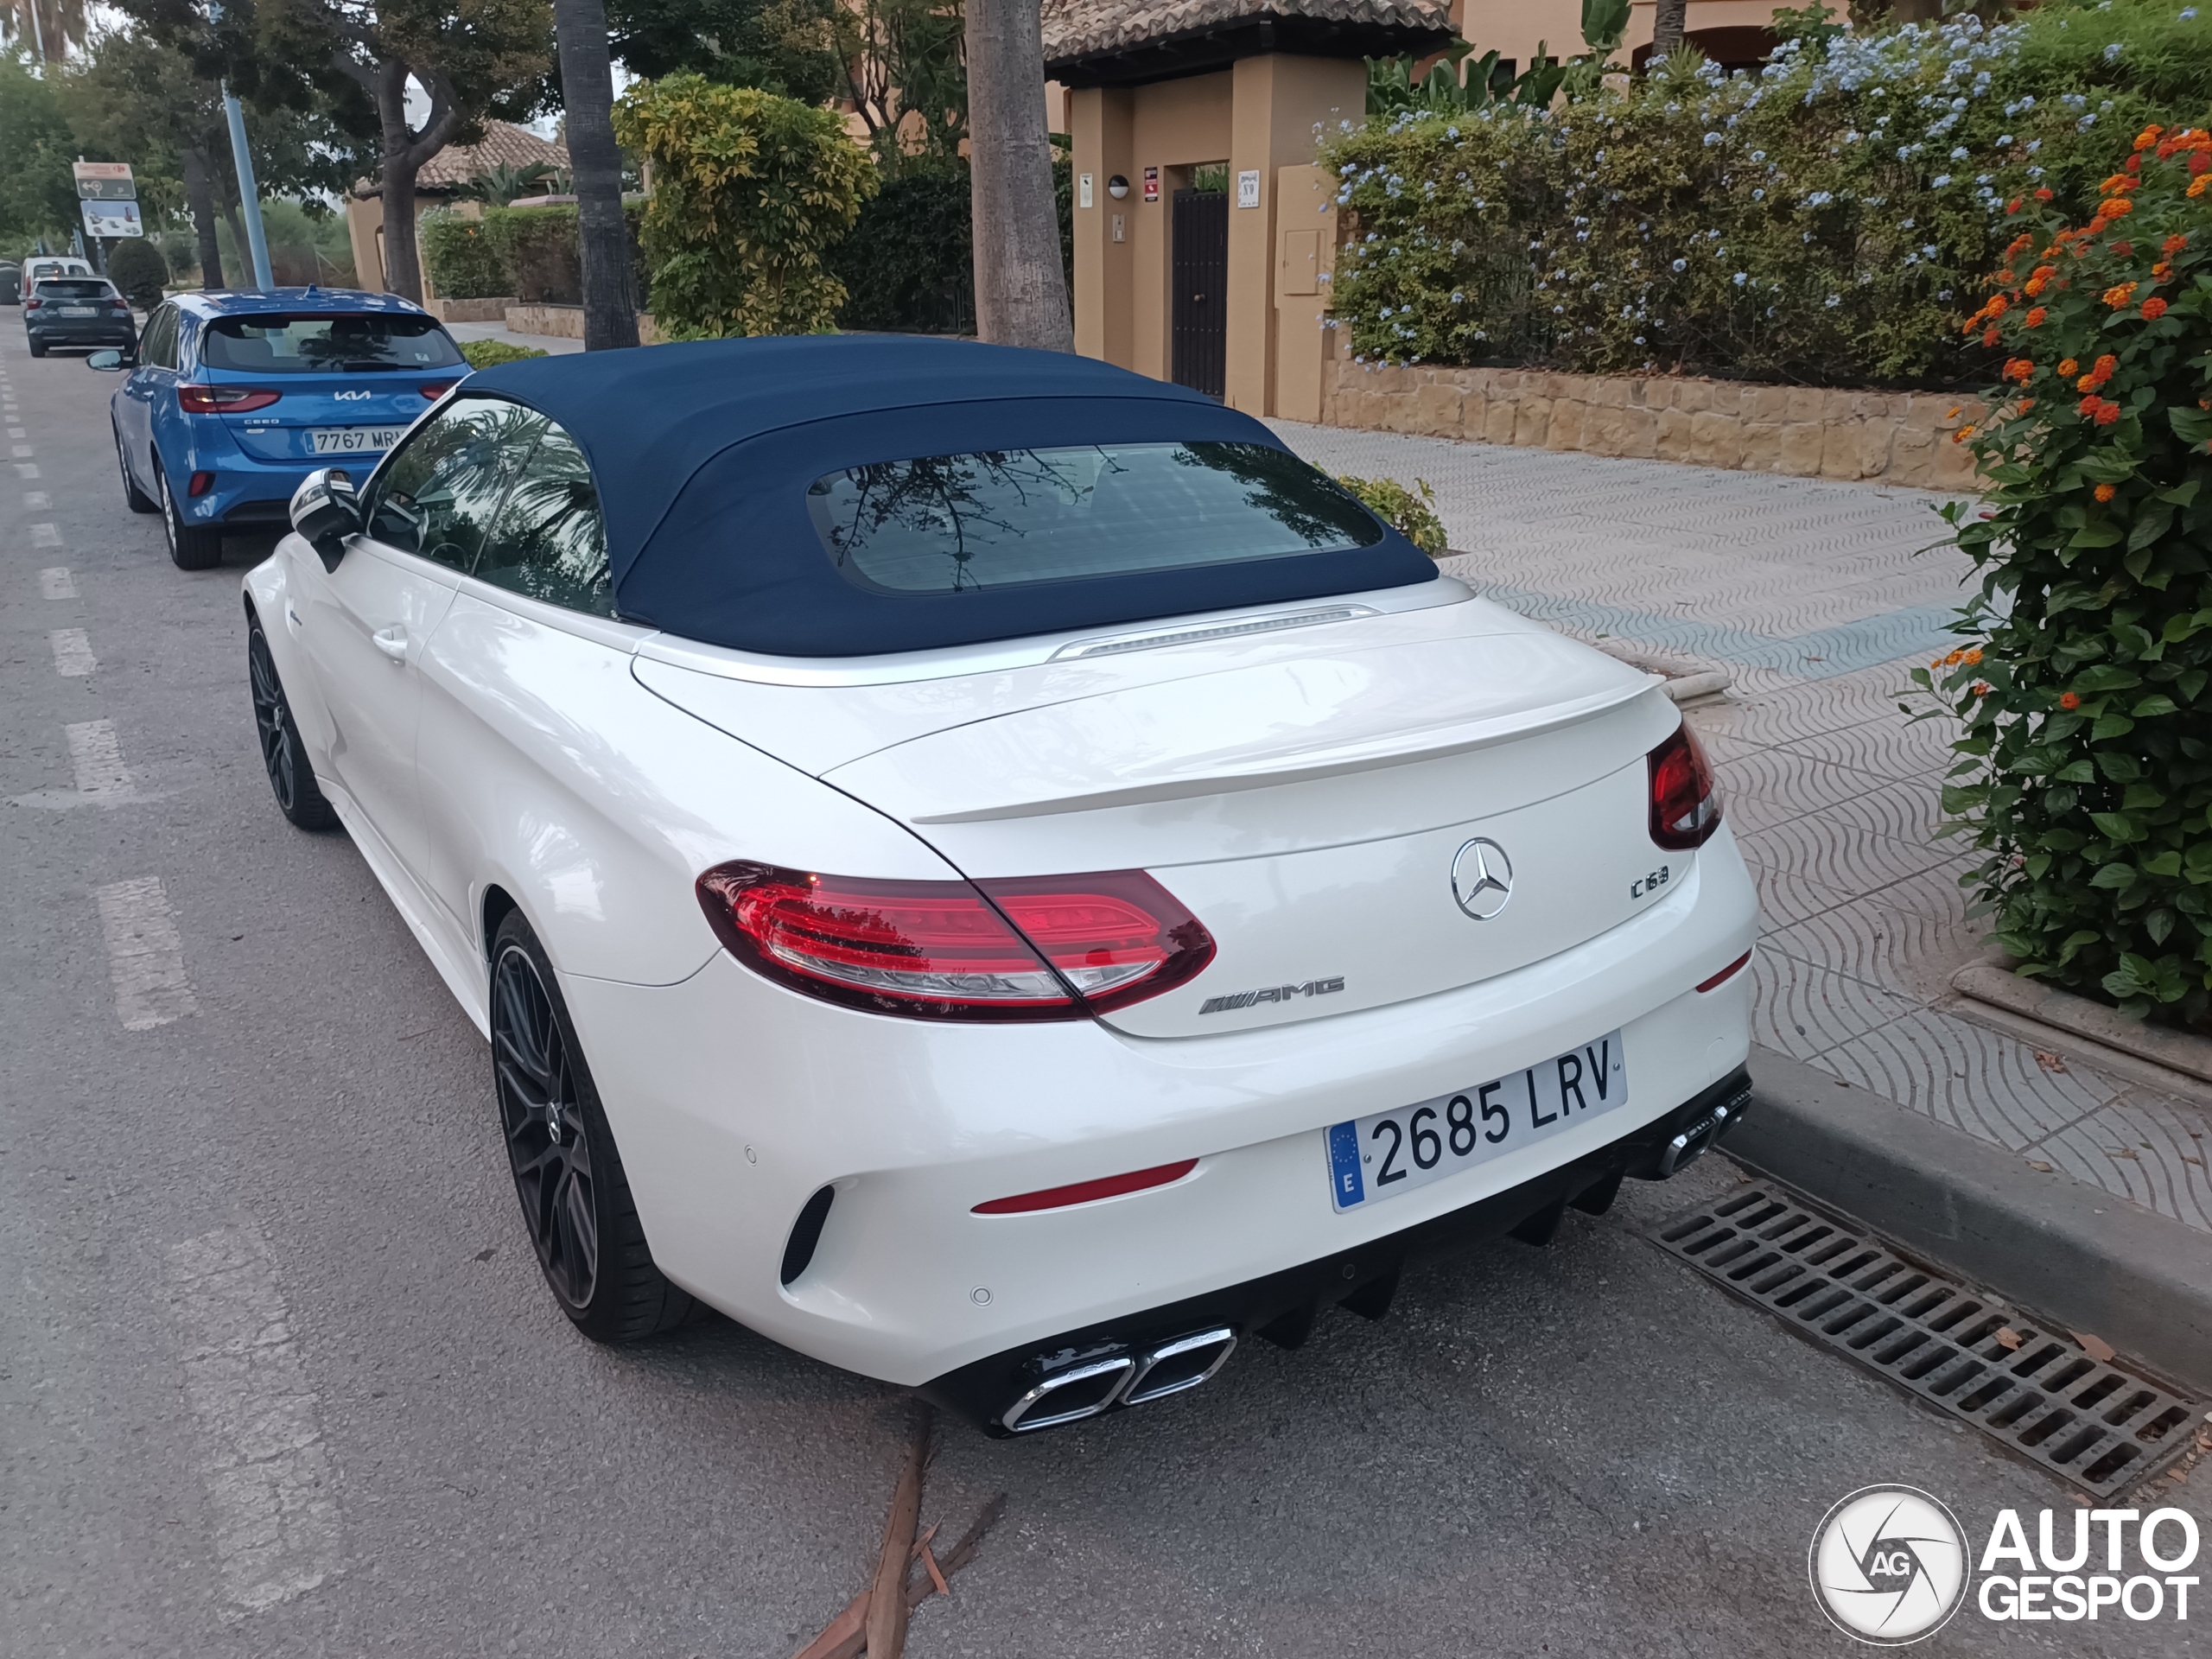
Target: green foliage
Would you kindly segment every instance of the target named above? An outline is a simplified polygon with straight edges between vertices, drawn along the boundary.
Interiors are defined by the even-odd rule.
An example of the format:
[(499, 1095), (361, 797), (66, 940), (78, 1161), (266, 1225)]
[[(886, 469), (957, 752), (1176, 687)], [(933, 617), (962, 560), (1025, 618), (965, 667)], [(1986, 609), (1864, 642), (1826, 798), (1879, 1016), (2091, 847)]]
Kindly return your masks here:
[(879, 165), (889, 175), (912, 166), (940, 167), (958, 158), (968, 133), (968, 92), (965, 70), (963, 7), (955, 0), (843, 0), (831, 10), (830, 41), (844, 69), (843, 92), (868, 128)]
[[(319, 200), (291, 200), (264, 197), (261, 212), (274, 276), (280, 286), (303, 285), (311, 282), (326, 286), (349, 286), (355, 281), (350, 241), (344, 219)], [(238, 279), (251, 270), (248, 251), (238, 245), (226, 217), (218, 222), (218, 240), (226, 270)]]
[(107, 256), (107, 275), (134, 308), (148, 313), (162, 302), (169, 274), (168, 264), (158, 248), (144, 238), (127, 238), (118, 242)]
[(2107, 8), (2041, 7), (2021, 22), (1986, 29), (1971, 16), (1940, 25), (1817, 38), (1825, 24), (1802, 17), (1763, 75), (1731, 77), (1684, 53), (1630, 83), (1580, 86), (1558, 110), (1493, 102), (1459, 116), (1407, 109), (1332, 138), (1323, 147), (1358, 233), (1334, 274), (1334, 315), (1360, 359), (1395, 362), (1541, 361), (1584, 372), (1711, 372), (1824, 384), (1949, 384), (1979, 378), (1984, 364), (1948, 324), (2002, 240), (2005, 202), (2040, 184), (2077, 201), (2103, 170), (2109, 132), (2199, 111), (2212, 75), (2212, 15), (2184, 20), (2163, 0), (2114, 0)]
[(1944, 809), (1986, 856), (1974, 878), (1997, 918), (1996, 938), (2028, 973), (2118, 1003), (2123, 1012), (2212, 1031), (2212, 135), (2151, 128), (2129, 154), (2107, 136), (2107, 162), (2126, 156), (2086, 226), (2031, 199), (2011, 224), (2027, 227), (2003, 254), (1991, 299), (1966, 325), (2008, 353), (1986, 423), (1961, 429), (1991, 488), (1981, 505), (1952, 504), (1944, 515), (1985, 580), (1961, 621), (1970, 642), (1912, 678), (1963, 724)]
[(541, 207), (490, 209), (483, 214), (481, 238), (490, 244), (507, 285), (498, 292), (516, 296), (527, 303), (580, 303), (582, 296), (581, 250), (578, 207), (563, 204)]
[(1434, 493), (1426, 480), (1416, 478), (1412, 491), (1393, 478), (1365, 479), (1344, 474), (1337, 479), (1371, 511), (1395, 528), (1422, 551), (1435, 558), (1446, 550), (1446, 533), (1433, 509)]
[(825, 260), (878, 186), (877, 170), (835, 114), (753, 89), (717, 86), (696, 75), (683, 74), (634, 86), (615, 107), (616, 134), (625, 145), (652, 158), (657, 187), (644, 215), (641, 240), (652, 270), (656, 321), (666, 338), (816, 332), (830, 327), (847, 294)]
[(499, 340), (487, 339), (457, 342), (459, 351), (473, 370), (483, 370), (512, 362), (548, 356), (548, 353), (540, 348), (519, 346)]
[(1417, 84), (1412, 79), (1413, 55), (1366, 60), (1369, 79), (1366, 110), (1370, 116), (1401, 114), (1408, 111), (1455, 116), (1496, 103), (1548, 104), (1558, 89), (1564, 69), (1540, 46), (1529, 70), (1516, 78), (1495, 48), (1470, 61), (1471, 48), (1462, 41), (1448, 50)]
[(612, 50), (632, 73), (649, 79), (689, 71), (720, 84), (754, 86), (810, 104), (822, 104), (842, 88), (844, 73), (834, 44), (836, 0), (611, 0), (607, 8)]
[(504, 207), (519, 197), (564, 192), (566, 185), (554, 168), (546, 162), (514, 164), (499, 163), (454, 187), (450, 194), (454, 200), (477, 201)]
[(76, 155), (72, 133), (54, 91), (54, 78), (35, 74), (19, 53), (0, 53), (0, 245), (19, 252), (28, 249), (33, 238), (66, 232), (78, 219), (78, 200), (70, 166)]
[(487, 233), (483, 220), (440, 209), (423, 214), (418, 226), (426, 268), (435, 291), (441, 296), (456, 299), (493, 298), (516, 295), (498, 248)]
[(934, 167), (915, 167), (886, 181), (879, 193), (862, 207), (853, 228), (830, 256), (830, 267), (848, 293), (837, 322), (845, 329), (972, 334), (976, 328), (970, 177), (966, 162), (957, 159)]

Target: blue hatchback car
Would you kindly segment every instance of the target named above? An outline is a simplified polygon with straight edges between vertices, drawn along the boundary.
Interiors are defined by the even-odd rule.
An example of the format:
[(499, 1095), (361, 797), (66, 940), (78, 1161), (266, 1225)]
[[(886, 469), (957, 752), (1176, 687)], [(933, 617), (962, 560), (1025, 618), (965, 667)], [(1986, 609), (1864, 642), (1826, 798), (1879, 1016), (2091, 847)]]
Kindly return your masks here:
[(92, 365), (128, 373), (110, 406), (124, 491), (132, 511), (162, 514), (171, 557), (180, 568), (197, 570), (219, 564), (226, 532), (283, 525), (294, 489), (315, 467), (356, 463), (364, 474), (434, 403), (470, 372), (454, 342), (435, 319), (397, 296), (311, 287), (264, 291), (184, 294), (167, 301), (147, 319), (136, 354), (96, 353)]

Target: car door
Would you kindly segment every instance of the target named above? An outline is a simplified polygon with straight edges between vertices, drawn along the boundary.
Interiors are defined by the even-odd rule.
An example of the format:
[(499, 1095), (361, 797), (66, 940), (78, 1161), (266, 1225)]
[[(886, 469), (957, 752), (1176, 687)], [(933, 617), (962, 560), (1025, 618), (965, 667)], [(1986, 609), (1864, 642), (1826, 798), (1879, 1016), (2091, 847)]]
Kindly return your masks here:
[(153, 475), (154, 418), (156, 404), (165, 398), (173, 401), (176, 377), (179, 315), (175, 306), (164, 303), (150, 315), (141, 335), (139, 361), (124, 379), (115, 405), (118, 435), (130, 471), (143, 493), (155, 498), (157, 487)]
[(373, 477), (364, 500), (365, 532), (349, 538), (336, 568), (326, 570), (319, 558), (295, 556), (302, 637), (327, 721), (330, 772), (398, 865), (422, 887), (424, 851), (414, 763), (422, 700), (421, 656), (451, 603), (459, 578), (473, 565), (515, 465), (525, 455), (543, 418), (505, 400), (462, 397), (417, 429)]

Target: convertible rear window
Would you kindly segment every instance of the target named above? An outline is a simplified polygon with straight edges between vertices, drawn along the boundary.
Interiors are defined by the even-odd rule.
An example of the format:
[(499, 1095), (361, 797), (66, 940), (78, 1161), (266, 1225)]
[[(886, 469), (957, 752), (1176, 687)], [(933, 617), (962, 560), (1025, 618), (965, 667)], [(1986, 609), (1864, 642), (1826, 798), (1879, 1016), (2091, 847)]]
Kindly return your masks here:
[(1135, 575), (1375, 546), (1383, 537), (1382, 525), (1343, 488), (1289, 453), (1257, 444), (1222, 440), (1109, 444), (959, 454), (868, 464), (823, 476), (810, 487), (807, 506), (826, 551), (847, 580), (865, 589), (892, 594), (944, 594), (1011, 588), (1078, 578)]
[(462, 367), (465, 363), (454, 342), (434, 318), (406, 314), (321, 314), (298, 315), (264, 315), (217, 318), (202, 333), (199, 353), (204, 366), (256, 373), (420, 371)]

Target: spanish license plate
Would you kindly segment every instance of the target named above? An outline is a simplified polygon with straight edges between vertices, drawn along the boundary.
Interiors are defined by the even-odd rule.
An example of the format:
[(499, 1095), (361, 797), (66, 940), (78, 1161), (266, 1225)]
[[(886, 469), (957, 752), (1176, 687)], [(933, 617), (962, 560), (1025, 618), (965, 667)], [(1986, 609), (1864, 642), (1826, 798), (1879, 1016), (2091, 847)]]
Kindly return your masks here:
[(91, 306), (75, 306), (65, 305), (59, 308), (59, 314), (63, 316), (79, 317), (90, 317), (99, 315), (98, 308)]
[(308, 434), (314, 454), (353, 454), (385, 451), (397, 442), (406, 429), (396, 426), (311, 429)]
[(1332, 1126), (1325, 1132), (1332, 1203), (1338, 1213), (1413, 1192), (1431, 1183), (1565, 1132), (1569, 1127), (1626, 1106), (1628, 1093), (1623, 1034), (1618, 1029), (1531, 1068), (1420, 1103)]

